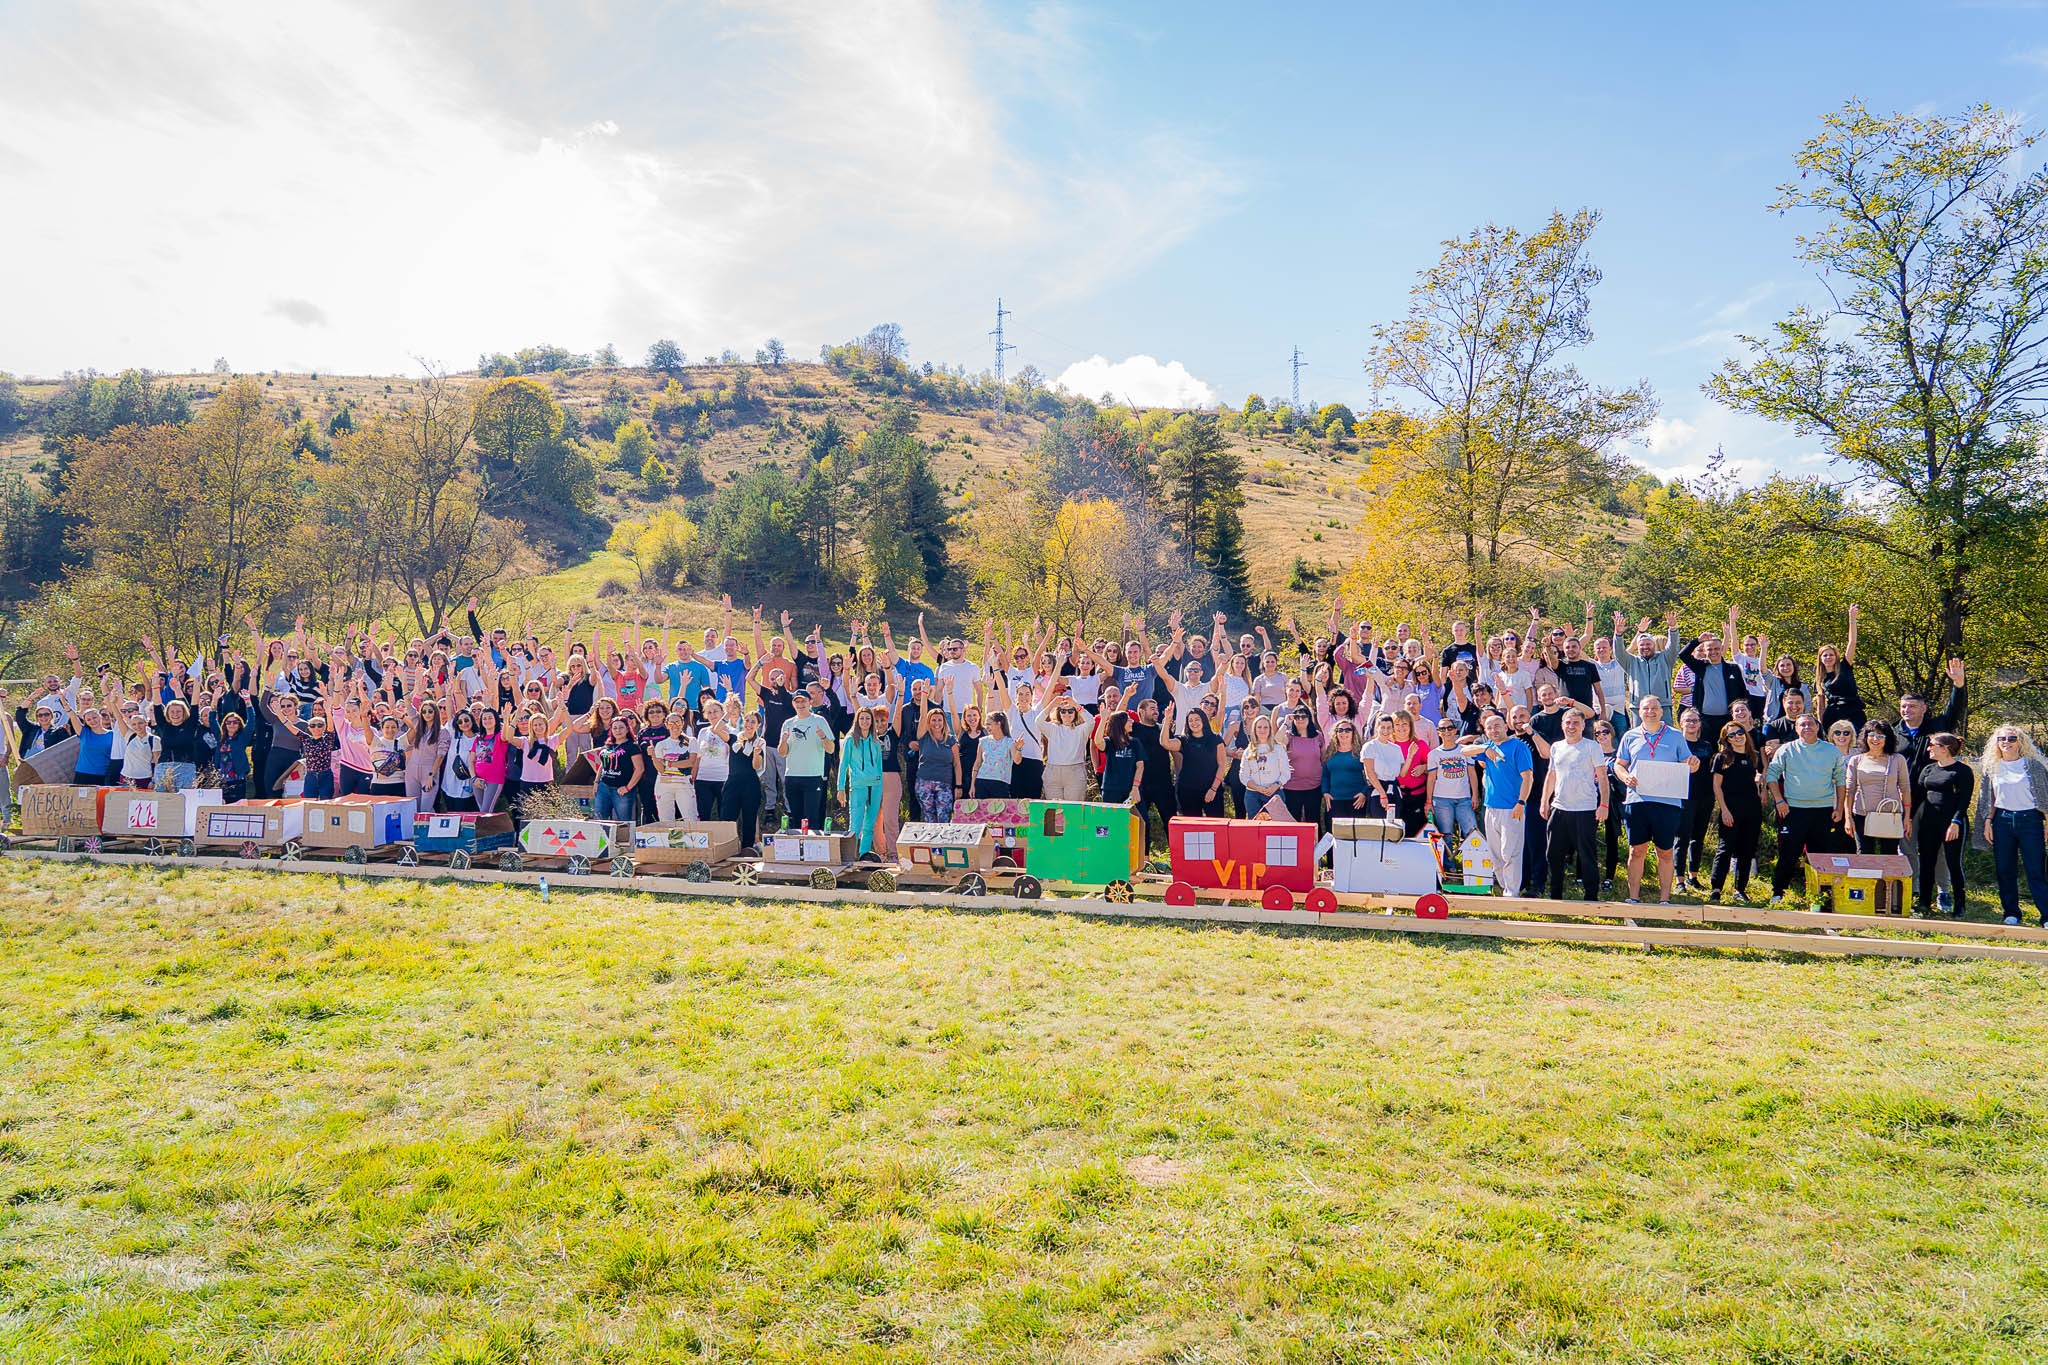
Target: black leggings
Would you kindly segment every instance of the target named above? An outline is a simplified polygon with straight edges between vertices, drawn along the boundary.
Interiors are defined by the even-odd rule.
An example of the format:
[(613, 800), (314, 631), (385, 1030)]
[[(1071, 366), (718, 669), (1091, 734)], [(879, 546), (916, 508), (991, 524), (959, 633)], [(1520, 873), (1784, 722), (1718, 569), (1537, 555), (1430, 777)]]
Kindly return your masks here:
[(266, 797), (273, 797), (281, 791), (286, 772), (300, 760), (301, 754), (281, 748), (273, 748), (269, 750), (265, 767), (262, 788)]
[(1207, 787), (1194, 787), (1183, 785), (1175, 788), (1179, 815), (1223, 817), (1225, 813), (1223, 798), (1220, 791), (1212, 798)]
[(709, 780), (700, 778), (695, 781), (695, 792), (700, 818), (705, 820), (722, 819), (722, 795), (727, 784), (725, 780)]
[(1689, 799), (1682, 812), (1675, 864), (1675, 875), (1682, 879), (1689, 874), (1697, 876), (1707, 870), (1706, 841), (1708, 830), (1715, 822), (1714, 803), (1710, 793), (1703, 799), (1697, 796)]
[(762, 788), (759, 782), (736, 782), (729, 779), (724, 785), (721, 795), (720, 815), (723, 820), (738, 823), (741, 848), (748, 848), (756, 846), (762, 798)]
[(1914, 891), (1920, 914), (1928, 914), (1934, 903), (1937, 856), (1946, 860), (1955, 910), (1959, 915), (1964, 907), (1963, 852), (1967, 834), (1951, 841), (1946, 838), (1951, 823), (1937, 819), (1921, 819), (1914, 824), (1913, 833), (1919, 852), (1920, 880)]
[(1724, 889), (1732, 867), (1737, 891), (1746, 895), (1750, 877), (1754, 868), (1762, 821), (1762, 808), (1760, 804), (1747, 809), (1731, 807), (1730, 813), (1734, 825), (1719, 824), (1719, 842), (1712, 869), (1712, 890), (1717, 895)]

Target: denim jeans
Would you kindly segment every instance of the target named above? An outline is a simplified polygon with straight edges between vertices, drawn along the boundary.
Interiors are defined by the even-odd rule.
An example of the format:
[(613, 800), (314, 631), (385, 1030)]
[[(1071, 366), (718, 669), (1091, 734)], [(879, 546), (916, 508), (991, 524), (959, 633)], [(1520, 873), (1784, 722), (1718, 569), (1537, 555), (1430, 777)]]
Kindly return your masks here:
[(1469, 798), (1436, 798), (1433, 803), (1434, 825), (1444, 837), (1443, 851), (1445, 869), (1448, 874), (1459, 870), (1459, 851), (1466, 836), (1481, 831), (1472, 802)]
[(595, 787), (594, 798), (594, 817), (599, 820), (629, 822), (635, 818), (636, 800), (632, 789), (614, 787), (600, 781)]
[(1992, 844), (2003, 916), (2013, 918), (2019, 917), (2019, 880), (2023, 871), (2037, 915), (2048, 920), (2048, 869), (2044, 869), (2044, 817), (2041, 811), (1997, 810), (1992, 821)]

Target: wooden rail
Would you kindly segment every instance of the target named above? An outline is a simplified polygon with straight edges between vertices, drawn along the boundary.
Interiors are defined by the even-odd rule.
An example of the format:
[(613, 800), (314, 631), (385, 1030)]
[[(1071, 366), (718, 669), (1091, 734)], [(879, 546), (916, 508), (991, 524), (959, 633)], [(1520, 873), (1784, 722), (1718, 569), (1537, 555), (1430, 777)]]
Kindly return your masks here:
[[(70, 853), (19, 847), (5, 851), (7, 857), (161, 868), (198, 868), (375, 879), (441, 880), (535, 887), (544, 878), (561, 889), (653, 893), (690, 899), (791, 901), (986, 911), (1009, 910), (1179, 922), (1336, 928), (1444, 937), (1910, 958), (1983, 958), (2048, 966), (2048, 949), (2011, 942), (1892, 939), (1843, 930), (1892, 929), (1912, 932), (2048, 940), (2048, 933), (1997, 925), (1697, 906), (1653, 906), (1451, 897), (1452, 918), (1432, 920), (1412, 914), (1412, 898), (1345, 896), (1339, 911), (1275, 910), (1218, 899), (1182, 908), (1147, 900), (1118, 904), (1094, 897), (1051, 897), (1034, 900), (940, 892), (874, 892), (866, 890), (692, 882), (678, 877), (583, 875), (552, 872), (317, 862), (206, 856), (173, 859), (140, 854)], [(1708, 928), (1708, 921), (1764, 926), (1746, 929)], [(1816, 930), (1821, 932), (1767, 932), (1771, 927)], [(1549, 918), (1496, 918), (1502, 914)]]

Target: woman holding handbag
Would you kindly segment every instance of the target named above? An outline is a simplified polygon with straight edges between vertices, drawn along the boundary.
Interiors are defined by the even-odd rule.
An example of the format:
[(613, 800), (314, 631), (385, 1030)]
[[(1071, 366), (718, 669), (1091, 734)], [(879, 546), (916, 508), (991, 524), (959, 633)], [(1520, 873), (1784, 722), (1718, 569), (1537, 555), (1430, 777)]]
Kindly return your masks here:
[(1895, 740), (1890, 727), (1880, 722), (1867, 722), (1861, 732), (1861, 748), (1846, 759), (1847, 783), (1857, 851), (1868, 854), (1896, 854), (1911, 831), (1906, 814), (1910, 804), (1909, 770), (1904, 757), (1895, 752)]

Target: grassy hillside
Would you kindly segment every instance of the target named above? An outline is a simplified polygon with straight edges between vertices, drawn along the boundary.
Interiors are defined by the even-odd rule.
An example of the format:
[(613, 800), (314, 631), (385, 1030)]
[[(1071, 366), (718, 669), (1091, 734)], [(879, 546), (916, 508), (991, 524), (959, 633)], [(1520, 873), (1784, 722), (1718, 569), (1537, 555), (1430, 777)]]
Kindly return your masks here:
[(1037, 917), (581, 895), (68, 867), (0, 862), (0, 938), (11, 972), (0, 1002), (0, 1357), (13, 1361), (963, 1360), (968, 1361), (2038, 1361), (2048, 1354), (2048, 1275), (2039, 1264), (2040, 1192), (2048, 1186), (2048, 1032), (2037, 971), (2000, 964), (1798, 960), (1531, 945), (1465, 945)]
[[(1253, 441), (1231, 436), (1249, 472), (1244, 517), (1256, 591), (1287, 602), (1288, 565), (1297, 554), (1335, 569), (1355, 554), (1360, 541), (1354, 529), (1366, 501), (1356, 482), (1365, 460), (1357, 450), (1307, 452), (1269, 438)], [(741, 423), (717, 426), (695, 442), (707, 475), (716, 485), (765, 460), (793, 463), (802, 446), (802, 431), (832, 417), (856, 435), (876, 424), (889, 400), (823, 365), (745, 366), (761, 410)], [(991, 412), (943, 412), (913, 405), (919, 435), (934, 450), (937, 472), (956, 502), (970, 510), (1014, 472), (1043, 429), (1041, 421), (1014, 413), (999, 423)], [(587, 557), (602, 547), (602, 534), (544, 524), (535, 531), (564, 537), (525, 567), (538, 576), (569, 570), (561, 581), (523, 581), (507, 603), (512, 610), (540, 610), (571, 599), (586, 605), (607, 579), (633, 586), (631, 566), (604, 560), (591, 567)], [(369, 417), (388, 409), (405, 387), (401, 378), (277, 374), (262, 377), (265, 397), (279, 403), (291, 420), (309, 417), (324, 431), (330, 418), (344, 406)], [(589, 370), (535, 376), (588, 427), (615, 383), (626, 391), (632, 415), (645, 420), (669, 376), (641, 369)], [(646, 516), (660, 502), (647, 499), (629, 472), (608, 468), (602, 473), (599, 515), (605, 521)], [(31, 470), (41, 457), (34, 432), (0, 438), (0, 468)], [(739, 366), (696, 365), (676, 376), (687, 392), (729, 387)], [(656, 615), (664, 602), (693, 617), (715, 601), (715, 594), (687, 590), (646, 602)], [(959, 586), (935, 596), (933, 629), (956, 624), (965, 596)], [(225, 375), (163, 376), (207, 397), (225, 382)], [(55, 391), (55, 384), (24, 382), (23, 396), (39, 402)], [(823, 618), (831, 603), (798, 598), (796, 605)], [(664, 441), (662, 454), (673, 463), (678, 441)], [(608, 618), (624, 616), (622, 603), (601, 613)]]

